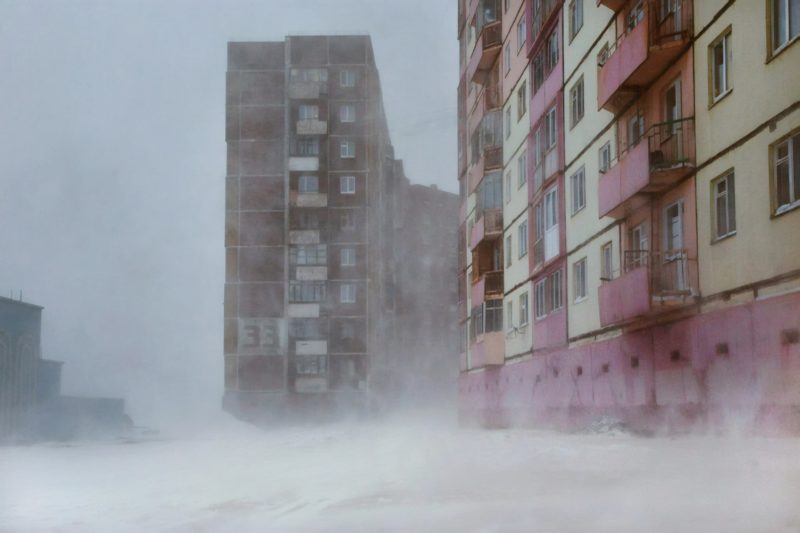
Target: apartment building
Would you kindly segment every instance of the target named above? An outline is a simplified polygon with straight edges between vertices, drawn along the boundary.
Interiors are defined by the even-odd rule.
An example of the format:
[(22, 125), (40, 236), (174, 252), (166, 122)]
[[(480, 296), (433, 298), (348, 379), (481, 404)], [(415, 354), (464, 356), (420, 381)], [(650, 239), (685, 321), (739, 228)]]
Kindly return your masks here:
[[(375, 369), (394, 368), (386, 359), (397, 356), (394, 348), (410, 323), (397, 295), (401, 293), (399, 266), (402, 250), (406, 210), (419, 207), (401, 201), (411, 186), (394, 154), (383, 106), (379, 76), (369, 36), (290, 36), (279, 42), (233, 42), (228, 45), (227, 97), (226, 266), (224, 314), (225, 408), (238, 416), (259, 422), (284, 413), (327, 414), (338, 407), (365, 408), (377, 389), (394, 381)], [(436, 293), (434, 287), (447, 286), (441, 271), (436, 275), (415, 280), (421, 290)], [(457, 305), (453, 296), (431, 304), (447, 322), (449, 307)], [(438, 225), (425, 228), (429, 232), (418, 240), (446, 238), (448, 226)]]
[[(689, 0), (530, 0), (528, 52), (531, 81), (528, 196), (531, 219), (532, 344), (528, 355), (462, 371), (460, 390), (462, 418), (491, 425), (512, 421), (573, 426), (607, 413), (643, 427), (666, 421), (680, 426), (699, 421), (716, 421), (747, 406), (754, 423), (784, 428), (798, 423), (795, 409), (800, 403), (800, 249), (789, 233), (800, 228), (796, 215), (800, 152), (798, 145), (800, 79), (792, 75), (800, 65), (796, 41), (800, 26), (800, 2), (793, 0), (696, 2)], [(745, 36), (736, 44), (736, 28)]]

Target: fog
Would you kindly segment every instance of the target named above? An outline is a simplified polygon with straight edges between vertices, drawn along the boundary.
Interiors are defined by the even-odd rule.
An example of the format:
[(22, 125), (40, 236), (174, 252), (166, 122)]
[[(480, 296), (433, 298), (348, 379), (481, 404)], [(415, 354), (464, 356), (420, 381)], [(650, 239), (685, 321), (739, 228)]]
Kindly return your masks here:
[(63, 392), (126, 398), (128, 412), (138, 424), (161, 426), (201, 420), (219, 407), (222, 391), (222, 310), (224, 274), (225, 78), (228, 40), (282, 40), (285, 34), (370, 32), (375, 50), (392, 140), (411, 179), (455, 192), (457, 51), (455, 28), (456, 4), (449, 1), (296, 1), (145, 1), (0, 1), (0, 235), (0, 295), (17, 297), (44, 306), (42, 357), (63, 361)]

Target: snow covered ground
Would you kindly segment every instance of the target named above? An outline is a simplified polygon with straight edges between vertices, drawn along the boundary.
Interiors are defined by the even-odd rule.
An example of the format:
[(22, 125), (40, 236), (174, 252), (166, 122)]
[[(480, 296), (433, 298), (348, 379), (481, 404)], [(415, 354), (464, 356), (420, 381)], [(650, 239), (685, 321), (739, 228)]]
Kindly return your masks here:
[(441, 531), (542, 532), (755, 532), (800, 531), (800, 439), (761, 439), (745, 437), (642, 438), (625, 435), (570, 435), (522, 430), (489, 431), (458, 429), (451, 422), (398, 419), (388, 423), (343, 424), (318, 427), (294, 427), (262, 431), (230, 420), (203, 435), (135, 443), (87, 443), (0, 448), (0, 531), (227, 531), (436, 532)]

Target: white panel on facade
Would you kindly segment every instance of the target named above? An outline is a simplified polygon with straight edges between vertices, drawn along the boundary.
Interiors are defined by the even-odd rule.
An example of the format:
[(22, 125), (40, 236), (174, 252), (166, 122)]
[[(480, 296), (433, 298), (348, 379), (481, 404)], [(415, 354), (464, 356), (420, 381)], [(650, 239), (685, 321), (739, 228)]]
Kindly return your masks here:
[(315, 266), (300, 266), (296, 268), (296, 279), (303, 281), (318, 281), (327, 280), (327, 267)]
[(295, 344), (295, 351), (296, 355), (327, 355), (327, 341), (313, 340), (308, 340), (302, 341), (298, 340)]
[(299, 377), (295, 379), (295, 392), (302, 393), (324, 393), (328, 390), (326, 377)]
[(323, 135), (327, 134), (327, 121), (313, 120), (299, 120), (296, 126), (298, 136), (299, 135)]
[(298, 194), (296, 198), (296, 207), (327, 207), (327, 194), (315, 193), (304, 193), (302, 194)]
[(289, 171), (317, 171), (319, 168), (319, 157), (289, 157)]
[(320, 304), (289, 304), (288, 309), (288, 316), (294, 318), (317, 318), (320, 314)]
[(290, 244), (318, 244), (320, 241), (320, 234), (319, 230), (293, 230), (289, 232), (289, 240)]

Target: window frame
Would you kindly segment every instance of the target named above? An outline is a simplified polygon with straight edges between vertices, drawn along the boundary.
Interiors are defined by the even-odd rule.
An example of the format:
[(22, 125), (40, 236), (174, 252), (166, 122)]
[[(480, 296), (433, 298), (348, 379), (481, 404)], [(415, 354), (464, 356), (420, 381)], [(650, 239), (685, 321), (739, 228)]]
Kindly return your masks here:
[[(730, 169), (710, 181), (711, 209), (711, 226), (713, 229), (712, 244), (736, 235), (736, 218), (735, 195), (735, 174), (734, 169)], [(719, 207), (718, 200), (724, 198), (725, 206), (725, 214), (727, 231), (723, 234), (720, 234), (719, 219)], [(724, 195), (720, 195), (718, 191), (718, 185), (723, 182), (725, 183), (725, 191)]]
[(517, 123), (523, 118), (527, 111), (527, 81), (523, 81), (520, 87), (516, 92), (517, 100)]
[(578, 125), (585, 115), (585, 100), (584, 77), (582, 74), (579, 79), (575, 83), (570, 90), (570, 127), (571, 129)]
[[(574, 281), (573, 290), (574, 297), (573, 299), (574, 303), (579, 303), (588, 299), (587, 263), (587, 258), (583, 256), (583, 258), (573, 263), (573, 277)], [(580, 292), (578, 288), (582, 289)]]
[(352, 175), (340, 175), (339, 178), (339, 193), (343, 195), (354, 195), (356, 192), (356, 176)]
[[(795, 210), (800, 207), (800, 190), (795, 190), (795, 181), (800, 182), (800, 177), (795, 176), (795, 170), (800, 171), (800, 162), (794, 162), (795, 150), (800, 154), (800, 147), (795, 148), (795, 143), (800, 144), (800, 128), (784, 136), (777, 141), (770, 145), (770, 149), (769, 160), (770, 160), (772, 217), (776, 217)], [(778, 205), (778, 166), (785, 160), (788, 167), (787, 177), (789, 192), (789, 203)], [(787, 156), (779, 161), (777, 158), (778, 149), (784, 145), (787, 147)]]
[(517, 167), (518, 177), (517, 190), (521, 189), (527, 182), (527, 149), (523, 149), (517, 159)]
[[(570, 176), (571, 210), (571, 216), (575, 216), (586, 207), (586, 191), (585, 166), (582, 166)], [(577, 197), (580, 202), (576, 204), (576, 191), (581, 194)], [(576, 181), (580, 181), (579, 188), (576, 188)]]
[(550, 313), (551, 313), (563, 308), (563, 303), (562, 270), (558, 269), (549, 276), (550, 280), (550, 292), (551, 298)]
[(523, 328), (528, 326), (530, 320), (528, 292), (526, 291), (519, 295), (519, 309), (520, 321), (519, 328)]
[(340, 249), (340, 267), (349, 267), (356, 266), (356, 251), (355, 247), (351, 246), (345, 246)]
[(569, 5), (568, 11), (570, 27), (569, 32), (570, 38), (569, 42), (571, 43), (572, 41), (583, 27), (583, 0), (572, 0)]
[(517, 227), (518, 253), (518, 260), (526, 256), (528, 252), (528, 245), (527, 241), (528, 235), (528, 220), (524, 219)]
[(534, 318), (537, 320), (541, 320), (547, 317), (548, 313), (547, 308), (547, 276), (534, 283)]
[(601, 265), (600, 281), (611, 281), (614, 279), (613, 270), (613, 241), (608, 241), (602, 245), (600, 251)]
[(350, 69), (342, 69), (339, 74), (339, 86), (342, 88), (354, 88), (356, 85), (356, 74), (354, 70)]
[[(356, 145), (355, 141), (345, 140), (340, 140), (340, 159), (355, 159), (356, 155)], [(352, 147), (352, 153), (348, 148)]]
[[(303, 174), (298, 177), (298, 181), (297, 190), (298, 194), (315, 194), (319, 193), (319, 176), (312, 174)], [(303, 184), (309, 181), (315, 182), (315, 187), (311, 188), (314, 190), (303, 190), (308, 188)]]
[(353, 304), (357, 303), (357, 294), (356, 296), (357, 289), (356, 284), (352, 283), (342, 283), (339, 287), (339, 304)]
[(506, 236), (505, 248), (505, 267), (510, 268), (513, 262), (513, 251), (512, 247), (513, 241), (512, 235)]
[[(709, 44), (708, 51), (709, 83), (709, 107), (713, 107), (717, 103), (727, 96), (733, 89), (732, 78), (731, 76), (733, 59), (731, 46), (732, 40), (732, 26), (729, 25), (716, 39)], [(715, 48), (720, 45), (723, 47), (723, 51), (725, 80), (725, 89), (716, 94), (716, 77)]]
[[(767, 13), (766, 22), (768, 26), (766, 31), (767, 39), (767, 61), (770, 61), (800, 39), (800, 29), (795, 36), (791, 36), (791, 4), (792, 0), (767, 0)], [(778, 1), (786, 3), (786, 28), (787, 32), (786, 37), (786, 41), (776, 47), (775, 28), (775, 6)]]
[[(611, 141), (609, 140), (600, 147), (598, 151), (599, 165), (599, 172), (602, 174), (606, 173), (611, 167)], [(604, 161), (604, 154), (607, 154), (607, 161)]]
[[(356, 112), (355, 105), (350, 103), (344, 103), (339, 106), (339, 119), (340, 123), (356, 123)], [(349, 112), (345, 113), (344, 110), (349, 110)]]
[(526, 42), (526, 16), (524, 12), (523, 12), (516, 26), (517, 48), (517, 54), (521, 51)]

